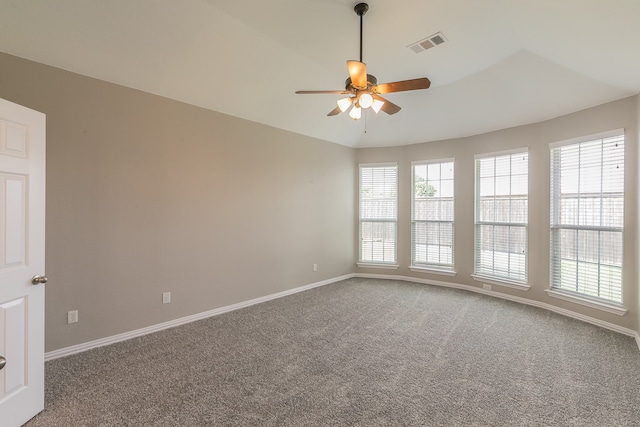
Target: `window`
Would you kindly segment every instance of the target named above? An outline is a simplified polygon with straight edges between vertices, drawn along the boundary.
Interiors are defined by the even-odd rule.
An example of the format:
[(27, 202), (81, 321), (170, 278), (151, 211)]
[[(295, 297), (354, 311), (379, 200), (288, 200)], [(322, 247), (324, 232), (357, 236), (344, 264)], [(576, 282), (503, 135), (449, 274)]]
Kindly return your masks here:
[(609, 302), (622, 303), (622, 261), (623, 239), (624, 175), (624, 135), (622, 130), (599, 138), (592, 137), (577, 143), (551, 145), (551, 288)]
[(412, 217), (411, 228), (412, 236), (411, 240), (412, 246), (412, 267), (449, 271), (453, 272), (454, 264), (454, 164), (453, 159), (448, 161), (438, 161), (414, 163), (412, 169)]
[(528, 151), (519, 151), (493, 155), (477, 156), (475, 164), (476, 170), (475, 231), (475, 275), (517, 285), (527, 285), (527, 263), (528, 187)]
[(359, 169), (359, 219), (360, 247), (359, 264), (384, 264), (393, 265), (397, 263), (396, 247), (397, 239), (397, 197), (398, 177), (396, 164), (384, 164), (380, 165), (361, 165)]

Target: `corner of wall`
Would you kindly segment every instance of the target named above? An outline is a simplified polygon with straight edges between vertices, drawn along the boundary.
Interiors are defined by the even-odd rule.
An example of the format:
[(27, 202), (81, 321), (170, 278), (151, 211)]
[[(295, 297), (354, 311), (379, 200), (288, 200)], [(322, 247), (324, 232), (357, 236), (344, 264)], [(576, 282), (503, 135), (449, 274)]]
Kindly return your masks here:
[[(635, 131), (636, 135), (636, 152), (638, 164), (640, 164), (640, 141), (640, 94), (635, 96), (636, 102), (636, 109), (635, 113), (636, 123), (636, 127)], [(635, 328), (636, 332), (636, 341), (638, 345), (640, 349), (640, 278), (636, 276), (635, 279), (636, 283), (637, 311), (637, 316)], [(636, 225), (636, 242), (635, 253), (636, 259), (640, 261), (640, 251), (637, 243), (640, 242), (640, 214)], [(640, 186), (640, 174), (636, 176), (636, 187)], [(640, 212), (640, 196), (638, 199), (638, 207), (637, 212)]]

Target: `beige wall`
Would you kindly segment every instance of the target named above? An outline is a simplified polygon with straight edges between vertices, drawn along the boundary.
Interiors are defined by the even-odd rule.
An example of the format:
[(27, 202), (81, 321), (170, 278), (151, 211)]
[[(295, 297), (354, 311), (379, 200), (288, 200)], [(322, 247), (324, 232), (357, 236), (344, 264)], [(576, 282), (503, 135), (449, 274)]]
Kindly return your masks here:
[[(354, 234), (355, 150), (202, 109), (182, 103), (0, 54), (0, 97), (43, 112), (47, 115), (47, 193), (46, 272), (48, 278), (46, 301), (46, 351), (55, 350), (354, 272)], [(66, 312), (78, 308), (80, 323), (66, 325)], [(172, 303), (160, 304), (163, 291), (172, 291)], [(318, 272), (312, 272), (312, 264), (318, 263)]]
[[(470, 277), (473, 272), (474, 176), (474, 155), (518, 148), (529, 148), (529, 279), (530, 289), (525, 291), (494, 285), (492, 290), (541, 302), (563, 308), (624, 327), (635, 330), (640, 323), (637, 285), (638, 279), (637, 257), (638, 223), (638, 112), (637, 97), (631, 97), (544, 122), (470, 137), (394, 148), (359, 149), (357, 153), (357, 163), (397, 162), (399, 169), (399, 215), (398, 256), (400, 268), (396, 270), (383, 270), (368, 268), (356, 268), (358, 273), (399, 275), (472, 286), (481, 288), (483, 284)], [(549, 216), (550, 212), (549, 191), (549, 143), (611, 130), (626, 128), (626, 170), (625, 223), (623, 297), (628, 312), (624, 317), (549, 297), (544, 290), (549, 287)], [(410, 189), (411, 161), (455, 158), (455, 256), (456, 276), (452, 277), (410, 271)]]

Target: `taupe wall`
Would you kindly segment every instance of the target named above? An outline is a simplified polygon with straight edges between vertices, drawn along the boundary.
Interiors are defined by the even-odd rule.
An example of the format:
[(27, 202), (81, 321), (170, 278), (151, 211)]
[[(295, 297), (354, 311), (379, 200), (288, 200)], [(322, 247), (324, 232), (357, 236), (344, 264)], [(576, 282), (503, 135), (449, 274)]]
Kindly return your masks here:
[[(399, 275), (481, 287), (482, 283), (471, 278), (473, 271), (474, 175), (474, 155), (526, 147), (529, 151), (529, 279), (530, 289), (525, 291), (494, 285), (492, 290), (557, 306), (598, 319), (635, 330), (640, 323), (638, 306), (638, 219), (638, 97), (631, 97), (544, 122), (470, 137), (394, 148), (359, 149), (357, 153), (357, 163), (397, 162), (399, 169), (399, 217), (398, 256), (400, 268), (396, 270), (385, 270), (357, 268), (358, 273)], [(625, 128), (626, 137), (624, 274), (623, 297), (628, 313), (622, 317), (550, 297), (543, 291), (549, 287), (549, 221), (550, 210), (549, 193), (549, 143), (611, 130)], [(457, 275), (453, 277), (413, 272), (408, 269), (410, 262), (410, 184), (411, 162), (416, 160), (455, 158), (455, 263)]]
[[(49, 277), (46, 299), (46, 351), (51, 351), (354, 272), (354, 200), (355, 150), (287, 132), (9, 56), (0, 53), (0, 97), (43, 112), (47, 115), (47, 194), (46, 273)], [(78, 308), (80, 323), (66, 325), (66, 312)], [(163, 291), (172, 291), (172, 303), (162, 306), (161, 299)], [(311, 271), (314, 263), (318, 263), (318, 272)]]

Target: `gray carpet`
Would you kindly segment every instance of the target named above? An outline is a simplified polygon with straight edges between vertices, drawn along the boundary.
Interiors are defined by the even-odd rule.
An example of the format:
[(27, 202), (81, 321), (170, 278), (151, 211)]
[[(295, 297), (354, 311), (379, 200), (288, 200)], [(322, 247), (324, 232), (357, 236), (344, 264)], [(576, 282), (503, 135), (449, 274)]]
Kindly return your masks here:
[(28, 423), (27, 427), (52, 426), (471, 426), (640, 426), (640, 352), (632, 338), (536, 308), (468, 292), (398, 281), (351, 279), (179, 327), (46, 363), (46, 410)]

